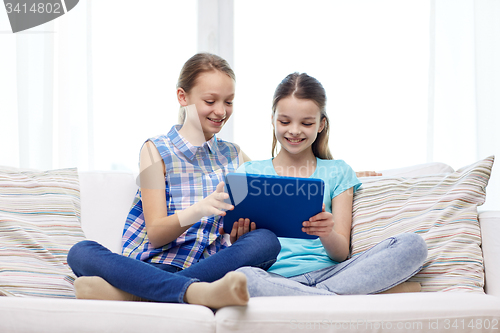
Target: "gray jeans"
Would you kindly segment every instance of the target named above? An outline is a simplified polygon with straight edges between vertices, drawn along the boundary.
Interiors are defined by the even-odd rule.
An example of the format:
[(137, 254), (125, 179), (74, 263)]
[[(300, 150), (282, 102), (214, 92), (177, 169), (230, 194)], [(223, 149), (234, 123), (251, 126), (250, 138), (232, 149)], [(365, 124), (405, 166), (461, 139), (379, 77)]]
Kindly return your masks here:
[(361, 254), (338, 264), (314, 271), (288, 278), (253, 267), (243, 267), (236, 270), (247, 275), (248, 289), (251, 297), (268, 296), (330, 295), (363, 294), (372, 294), (384, 291), (407, 280), (419, 271), (427, 257), (427, 245), (420, 235), (412, 233), (403, 233), (385, 240)]

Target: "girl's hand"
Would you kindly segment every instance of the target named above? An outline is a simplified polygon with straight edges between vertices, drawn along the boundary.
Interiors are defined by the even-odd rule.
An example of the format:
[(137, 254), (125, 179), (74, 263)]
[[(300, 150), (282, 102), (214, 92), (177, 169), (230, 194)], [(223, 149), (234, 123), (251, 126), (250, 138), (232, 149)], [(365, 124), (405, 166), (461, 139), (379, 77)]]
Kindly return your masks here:
[[(240, 237), (246, 233), (247, 233), (256, 229), (256, 225), (255, 222), (249, 222), (251, 221), (247, 218), (243, 219), (244, 218), (240, 218), (238, 221), (234, 222), (232, 230), (230, 236), (230, 240), (231, 244), (232, 244), (237, 241)], [(219, 231), (221, 235), (225, 234), (225, 232), (222, 227), (221, 229), (220, 227)]]
[(198, 214), (200, 217), (216, 215), (222, 216), (226, 215), (225, 210), (230, 210), (235, 209), (233, 205), (225, 203), (224, 200), (230, 197), (228, 194), (224, 192), (224, 182), (220, 182), (217, 186), (215, 191), (211, 194), (202, 200), (194, 204), (193, 207), (195, 207)]
[(373, 171), (363, 171), (359, 172), (356, 172), (356, 175), (358, 178), (363, 177), (382, 176), (382, 173), (380, 173)]
[(307, 221), (303, 222), (303, 226), (302, 231), (310, 235), (315, 235), (321, 237), (329, 236), (331, 234), (334, 225), (333, 216), (331, 213), (325, 211), (325, 206), (323, 203), (322, 212), (312, 217)]

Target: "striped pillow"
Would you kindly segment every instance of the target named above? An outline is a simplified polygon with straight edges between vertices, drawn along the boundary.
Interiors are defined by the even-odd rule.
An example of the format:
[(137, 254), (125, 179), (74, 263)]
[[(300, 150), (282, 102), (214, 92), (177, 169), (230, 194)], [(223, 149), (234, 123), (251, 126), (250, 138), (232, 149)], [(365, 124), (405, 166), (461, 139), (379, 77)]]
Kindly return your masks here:
[(84, 235), (80, 226), (80, 202), (79, 183), (77, 169), (65, 169), (42, 172), (38, 171), (26, 171), (0, 166), (0, 295), (74, 298), (73, 282), (75, 277), (68, 265), (66, 259), (68, 251), (73, 244), (84, 239)]
[(490, 175), (494, 157), (492, 156), (451, 173), (413, 177), (381, 177), (365, 178), (361, 187), (355, 194), (353, 204), (353, 215), (351, 247), (352, 256), (356, 256), (389, 237), (406, 232), (419, 233), (425, 240), (428, 247), (428, 257), (421, 271), (409, 280), (422, 283), (422, 291), (469, 291), (483, 293), (484, 277), (480, 230), (477, 215), (477, 207), (485, 202), (485, 191)]

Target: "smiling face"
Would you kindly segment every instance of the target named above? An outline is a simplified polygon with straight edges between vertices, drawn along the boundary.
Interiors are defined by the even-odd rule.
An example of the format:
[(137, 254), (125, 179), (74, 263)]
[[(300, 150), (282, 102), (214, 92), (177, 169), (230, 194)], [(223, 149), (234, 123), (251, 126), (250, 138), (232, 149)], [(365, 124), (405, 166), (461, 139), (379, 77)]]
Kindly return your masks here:
[(313, 150), (311, 147), (316, 139), (318, 133), (322, 131), (325, 125), (325, 120), (321, 118), (321, 113), (319, 107), (312, 100), (304, 99), (298, 99), (291, 96), (282, 99), (278, 102), (273, 119), (273, 124), (276, 138), (286, 152), (292, 154), (306, 153)]
[[(179, 102), (183, 106), (195, 105), (198, 114), (199, 124), (189, 124), (199, 128), (200, 124), (206, 141), (209, 140), (214, 134), (218, 133), (229, 118), (233, 111), (233, 102), (235, 91), (235, 84), (232, 78), (226, 74), (216, 70), (200, 74), (196, 79), (196, 82), (192, 89), (187, 94), (180, 88), (178, 89)], [(192, 119), (191, 117), (187, 117), (186, 120)]]

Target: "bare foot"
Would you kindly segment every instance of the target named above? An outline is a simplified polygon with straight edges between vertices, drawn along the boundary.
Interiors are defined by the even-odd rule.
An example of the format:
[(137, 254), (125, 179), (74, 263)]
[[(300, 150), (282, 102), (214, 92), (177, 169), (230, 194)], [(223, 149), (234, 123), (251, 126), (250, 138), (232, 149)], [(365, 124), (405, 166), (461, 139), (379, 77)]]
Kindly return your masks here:
[(191, 284), (186, 291), (184, 298), (187, 303), (202, 305), (215, 309), (221, 308), (225, 306), (238, 305), (246, 305), (249, 300), (249, 294), (247, 288), (247, 282), (246, 277), (243, 273), (237, 272), (229, 272), (222, 278), (212, 283), (200, 282), (196, 282)]
[(110, 284), (105, 280), (100, 277), (94, 276), (83, 276), (76, 279), (74, 283), (75, 290), (76, 296), (79, 299), (113, 300), (128, 301), (145, 301), (144, 299), (121, 290), (115, 287)]
[(379, 293), (379, 294), (398, 293), (416, 292), (420, 292), (421, 291), (421, 287), (420, 283), (416, 282), (404, 282), (400, 284), (385, 291)]

